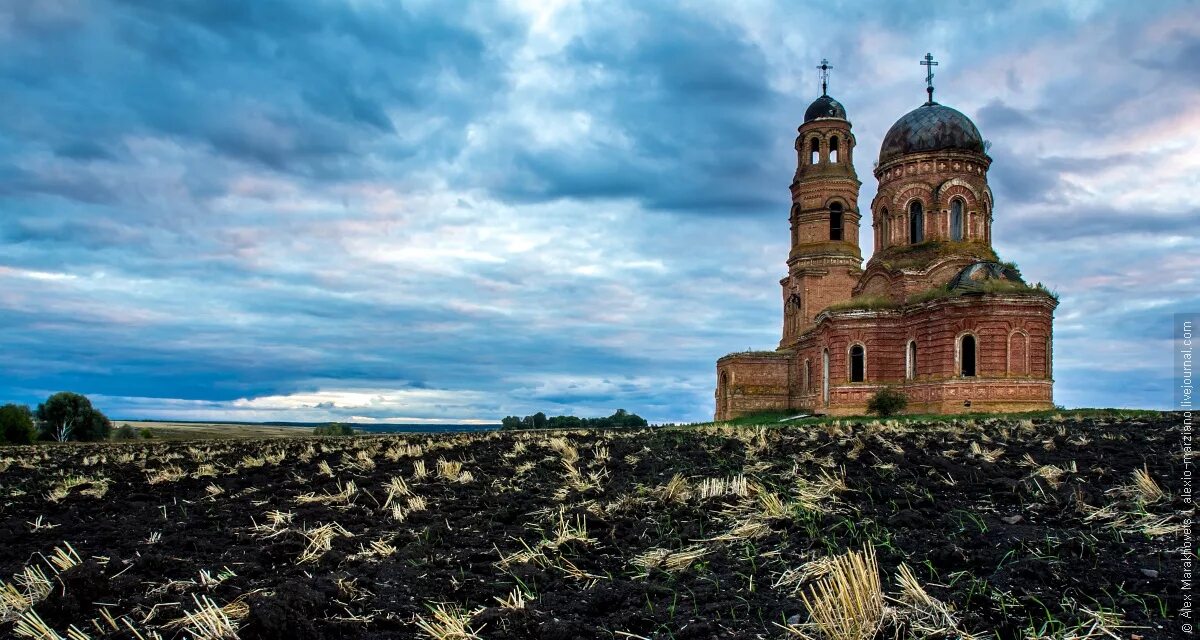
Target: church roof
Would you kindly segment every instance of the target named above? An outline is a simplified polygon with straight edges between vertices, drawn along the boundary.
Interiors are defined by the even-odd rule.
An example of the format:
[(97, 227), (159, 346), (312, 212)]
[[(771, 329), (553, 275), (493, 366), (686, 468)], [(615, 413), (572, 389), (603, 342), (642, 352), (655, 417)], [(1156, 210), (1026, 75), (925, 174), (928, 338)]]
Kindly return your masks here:
[(975, 124), (966, 116), (957, 110), (931, 101), (911, 111), (896, 121), (885, 136), (880, 151), (879, 162), (882, 163), (908, 153), (954, 149), (979, 152), (984, 152), (984, 142)]
[(838, 101), (827, 95), (822, 95), (812, 102), (806, 110), (804, 118), (804, 122), (808, 122), (820, 118), (833, 118), (846, 119), (846, 112), (844, 108)]
[(1013, 267), (998, 262), (980, 261), (969, 265), (965, 267), (949, 281), (947, 288), (951, 291), (978, 291), (982, 290), (986, 281), (993, 280), (1000, 280), (1022, 285), (1025, 284), (1019, 272)]

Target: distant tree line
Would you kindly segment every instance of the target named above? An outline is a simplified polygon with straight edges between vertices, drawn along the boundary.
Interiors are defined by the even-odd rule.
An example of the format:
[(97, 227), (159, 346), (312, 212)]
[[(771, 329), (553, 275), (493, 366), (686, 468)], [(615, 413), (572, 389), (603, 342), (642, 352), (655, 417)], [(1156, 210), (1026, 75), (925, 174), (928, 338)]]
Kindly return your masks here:
[(646, 419), (622, 409), (618, 409), (612, 416), (595, 418), (582, 418), (575, 416), (561, 416), (547, 417), (545, 413), (541, 412), (525, 417), (509, 416), (502, 419), (501, 428), (506, 430), (517, 429), (553, 429), (608, 428), (635, 428), (649, 426)]
[(318, 436), (351, 436), (355, 434), (354, 430), (350, 425), (337, 422), (333, 422), (315, 427), (313, 433)]
[(87, 397), (74, 392), (59, 392), (50, 396), (33, 411), (27, 406), (12, 403), (0, 406), (0, 443), (15, 444), (28, 444), (37, 440), (54, 441), (92, 441), (108, 439), (112, 431), (111, 421), (100, 411), (94, 408)]

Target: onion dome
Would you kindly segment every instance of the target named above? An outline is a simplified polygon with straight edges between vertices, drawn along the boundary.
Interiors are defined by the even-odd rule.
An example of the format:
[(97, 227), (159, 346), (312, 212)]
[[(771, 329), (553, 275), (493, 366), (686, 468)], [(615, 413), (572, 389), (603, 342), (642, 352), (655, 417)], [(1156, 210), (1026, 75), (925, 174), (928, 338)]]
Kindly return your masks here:
[(827, 95), (822, 95), (812, 102), (806, 110), (804, 117), (804, 123), (821, 118), (831, 118), (846, 119), (846, 112), (843, 106), (831, 97)]
[(1020, 274), (1016, 269), (997, 262), (980, 261), (966, 266), (950, 280), (947, 286), (950, 291), (982, 291), (985, 282), (992, 280), (1006, 281), (1018, 284), (1025, 284)]
[(899, 119), (888, 131), (881, 146), (879, 162), (882, 163), (908, 153), (934, 151), (950, 149), (984, 153), (984, 142), (975, 124), (966, 116), (952, 108), (931, 101), (911, 111)]

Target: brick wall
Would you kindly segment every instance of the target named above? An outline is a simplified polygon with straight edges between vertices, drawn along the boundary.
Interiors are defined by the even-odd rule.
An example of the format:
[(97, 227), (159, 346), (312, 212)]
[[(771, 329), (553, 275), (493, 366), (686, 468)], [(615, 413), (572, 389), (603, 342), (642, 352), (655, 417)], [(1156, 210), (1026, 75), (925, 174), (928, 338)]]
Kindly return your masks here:
[[(986, 176), (991, 160), (986, 154), (952, 150), (933, 152), (911, 153), (877, 166), (874, 172), (880, 186), (871, 206), (876, 251), (888, 246), (909, 244), (908, 216), (910, 203), (915, 199), (922, 202), (925, 240), (950, 240), (950, 202), (957, 198), (964, 202), (964, 239), (990, 242), (992, 202)], [(885, 210), (887, 221), (884, 225)]]
[[(730, 377), (724, 404), (718, 384), (717, 420), (764, 410), (801, 408), (838, 415), (865, 413), (867, 400), (882, 386), (895, 385), (910, 397), (910, 412), (923, 412), (1048, 409), (1053, 407), (1052, 382), (1047, 364), (1055, 301), (1039, 296), (990, 294), (937, 300), (898, 310), (832, 312), (824, 315), (815, 329), (802, 336), (792, 349), (765, 356), (730, 355), (718, 362), (718, 376), (727, 371)], [(976, 337), (976, 376), (964, 378), (961, 374), (961, 341), (964, 334)], [(865, 381), (850, 382), (849, 351), (856, 344), (864, 347)], [(829, 350), (829, 405), (821, 401), (823, 350)], [(907, 379), (908, 342), (917, 342), (915, 378)], [(805, 361), (811, 370), (807, 387), (804, 382)], [(1014, 356), (1029, 365), (1013, 366)]]
[(794, 361), (789, 352), (776, 352), (765, 355), (732, 354), (719, 359), (717, 366), (718, 385), (715, 396), (716, 403), (715, 420), (726, 420), (743, 415), (761, 412), (788, 409), (791, 397), (790, 383)]

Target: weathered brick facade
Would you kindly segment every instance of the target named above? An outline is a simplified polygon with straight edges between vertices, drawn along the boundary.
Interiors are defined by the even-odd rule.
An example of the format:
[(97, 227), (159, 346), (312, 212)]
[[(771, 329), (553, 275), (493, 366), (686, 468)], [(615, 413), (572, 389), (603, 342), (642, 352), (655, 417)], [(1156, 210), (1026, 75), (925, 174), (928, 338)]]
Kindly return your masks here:
[(787, 262), (788, 275), (781, 280), (784, 314), (784, 329), (779, 347), (788, 348), (804, 333), (814, 328), (816, 316), (829, 305), (849, 298), (861, 274), (862, 257), (858, 245), (860, 216), (857, 203), (860, 184), (853, 166), (855, 140), (849, 122), (843, 118), (820, 117), (805, 122), (799, 129), (795, 144), (797, 152), (797, 170), (791, 186), (792, 204), (790, 216), (791, 248)]
[(876, 252), (863, 272), (858, 244), (858, 180), (852, 164), (855, 141), (843, 107), (825, 95), (810, 106), (796, 141), (798, 168), (791, 189), (791, 250), (787, 261), (788, 275), (782, 279), (784, 314), (782, 338), (776, 351), (729, 354), (717, 362), (716, 420), (763, 411), (788, 410), (844, 415), (864, 414), (871, 395), (889, 385), (909, 397), (908, 411), (920, 413), (1029, 410), (1052, 407), (1052, 320), (1057, 301), (1041, 289), (1025, 285), (1013, 267), (998, 264), (991, 248), (992, 196), (986, 176), (991, 163), (975, 125), (960, 113), (931, 101), (900, 119), (886, 135), (875, 172), (880, 187), (871, 207)]

